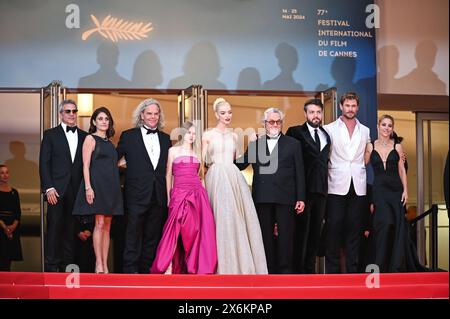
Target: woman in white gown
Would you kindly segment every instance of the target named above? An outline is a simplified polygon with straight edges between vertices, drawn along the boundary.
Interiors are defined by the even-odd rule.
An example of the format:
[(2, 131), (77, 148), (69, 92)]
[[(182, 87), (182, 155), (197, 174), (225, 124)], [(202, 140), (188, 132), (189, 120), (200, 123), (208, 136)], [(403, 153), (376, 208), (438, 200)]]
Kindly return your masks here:
[(268, 272), (260, 226), (250, 190), (241, 172), (234, 164), (236, 149), (237, 136), (230, 127), (232, 113), (230, 104), (222, 98), (217, 98), (213, 106), (218, 123), (216, 127), (204, 133), (202, 141), (203, 154), (209, 167), (205, 177), (206, 187), (215, 218), (218, 261), (217, 274), (267, 274)]

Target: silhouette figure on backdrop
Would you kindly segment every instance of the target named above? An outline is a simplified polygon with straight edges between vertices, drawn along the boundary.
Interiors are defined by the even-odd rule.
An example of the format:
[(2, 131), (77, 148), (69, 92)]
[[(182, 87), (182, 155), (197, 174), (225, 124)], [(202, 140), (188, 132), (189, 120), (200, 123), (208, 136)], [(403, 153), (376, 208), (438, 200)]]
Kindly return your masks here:
[(10, 180), (11, 184), (18, 188), (33, 189), (39, 189), (39, 171), (37, 163), (33, 161), (26, 159), (26, 149), (25, 144), (21, 141), (11, 141), (9, 144), (9, 148), (10, 152), (14, 157), (5, 161), (5, 165), (7, 165), (11, 174), (11, 178)]
[(260, 90), (262, 89), (262, 85), (261, 78), (259, 71), (255, 68), (251, 67), (246, 67), (248, 68), (245, 68), (240, 71), (237, 83), (237, 89), (240, 90)]
[[(380, 48), (377, 53), (377, 58), (378, 74), (377, 78), (379, 83), (379, 87), (384, 85), (389, 92), (395, 93), (399, 93), (400, 89), (400, 85), (399, 80), (396, 76), (399, 71), (399, 60), (400, 56), (398, 48), (394, 45), (387, 45)], [(380, 80), (382, 79), (388, 82), (381, 83)]]
[(118, 64), (120, 53), (116, 44), (109, 42), (102, 42), (97, 49), (97, 62), (100, 67), (95, 73), (86, 76), (79, 79), (78, 87), (85, 88), (95, 87), (98, 88), (130, 88), (131, 82), (119, 75), (116, 69)]
[(286, 43), (280, 43), (275, 50), (275, 55), (278, 60), (278, 65), (280, 69), (280, 72), (274, 79), (266, 81), (263, 85), (264, 90), (276, 90), (299, 91), (303, 91), (303, 86), (295, 81), (293, 74), (297, 68), (299, 60), (297, 50), (295, 47)]
[(221, 70), (219, 55), (215, 46), (209, 42), (201, 42), (196, 44), (190, 49), (185, 58), (183, 66), (183, 75), (173, 79), (168, 83), (168, 88), (183, 89), (195, 83), (203, 84), (203, 87), (210, 89), (226, 89), (226, 85), (218, 80), (220, 76)]
[(132, 83), (133, 88), (156, 88), (160, 86), (163, 81), (162, 66), (159, 58), (155, 51), (151, 50), (146, 50), (139, 55), (136, 60), (133, 68)]
[(439, 79), (438, 75), (432, 70), (435, 64), (438, 49), (435, 43), (430, 40), (425, 40), (416, 45), (415, 56), (417, 67), (409, 73), (398, 80), (399, 88), (402, 93), (411, 93), (411, 90), (415, 90), (415, 88), (420, 87), (420, 91), (416, 94), (425, 94), (446, 95), (447, 88), (445, 83)]

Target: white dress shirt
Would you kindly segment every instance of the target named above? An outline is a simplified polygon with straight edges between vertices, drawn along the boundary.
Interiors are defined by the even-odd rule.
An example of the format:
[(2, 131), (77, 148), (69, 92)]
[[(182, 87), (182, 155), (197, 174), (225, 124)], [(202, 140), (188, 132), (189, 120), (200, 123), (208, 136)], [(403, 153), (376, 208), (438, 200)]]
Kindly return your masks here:
[(331, 139), (331, 150), (329, 163), (328, 180), (328, 193), (338, 195), (346, 195), (349, 191), (352, 179), (355, 191), (358, 196), (362, 196), (366, 195), (366, 169), (364, 159), (365, 147), (370, 141), (370, 132), (369, 128), (361, 124), (358, 120), (351, 138), (344, 122), (340, 118), (335, 121), (324, 126)]
[(277, 143), (279, 139), (281, 134), (280, 134), (275, 138), (269, 138), (271, 137), (267, 136), (267, 143), (269, 151), (270, 155), (271, 154)]
[(325, 135), (319, 127), (315, 128), (308, 124), (307, 122), (307, 126), (309, 131), (311, 135), (313, 140), (315, 141), (315, 129), (317, 129), (318, 134), (320, 142), (320, 152), (327, 144), (327, 139)]
[(61, 126), (64, 132), (68, 142), (70, 151), (71, 158), (73, 164), (75, 157), (76, 153), (78, 144), (78, 135), (77, 130), (74, 132), (71, 131), (67, 132), (66, 129), (67, 125), (65, 123), (61, 123)]
[(143, 126), (142, 128), (141, 126), (141, 131), (145, 147), (152, 163), (154, 170), (157, 167), (160, 155), (160, 147), (158, 133), (152, 134), (147, 134), (147, 127)]

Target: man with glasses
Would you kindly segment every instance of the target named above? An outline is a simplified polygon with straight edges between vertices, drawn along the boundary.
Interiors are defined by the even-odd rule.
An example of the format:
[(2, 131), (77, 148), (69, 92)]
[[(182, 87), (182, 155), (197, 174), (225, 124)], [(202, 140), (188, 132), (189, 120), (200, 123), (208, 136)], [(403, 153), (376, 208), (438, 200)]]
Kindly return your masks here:
[(41, 184), (41, 189), (44, 194), (48, 205), (47, 214), (47, 229), (44, 270), (48, 272), (64, 272), (67, 265), (74, 263), (74, 221), (72, 213), (74, 203), (82, 178), (82, 146), (87, 133), (77, 128), (77, 104), (72, 100), (63, 100), (59, 106), (61, 124), (45, 131), (41, 142), (39, 167)]
[[(248, 148), (244, 155), (236, 160), (236, 165), (242, 170), (251, 164), (253, 168), (253, 176), (252, 193), (261, 227), (269, 274), (283, 274), (294, 273), (293, 264), (293, 252), (295, 221), (295, 215), (303, 212), (305, 205), (305, 188), (302, 150), (300, 142), (293, 138), (281, 133), (284, 115), (282, 111), (276, 108), (269, 108), (264, 113), (263, 121), (265, 134), (249, 144)], [(274, 233), (275, 223), (277, 227), (277, 237)]]

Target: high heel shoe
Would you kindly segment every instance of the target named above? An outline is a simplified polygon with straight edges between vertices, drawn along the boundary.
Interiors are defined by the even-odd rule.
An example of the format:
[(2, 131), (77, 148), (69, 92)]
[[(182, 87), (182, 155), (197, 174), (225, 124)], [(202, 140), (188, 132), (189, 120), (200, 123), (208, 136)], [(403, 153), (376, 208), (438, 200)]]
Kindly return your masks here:
[(95, 272), (97, 274), (104, 274), (104, 271), (99, 269), (98, 265), (96, 263)]

